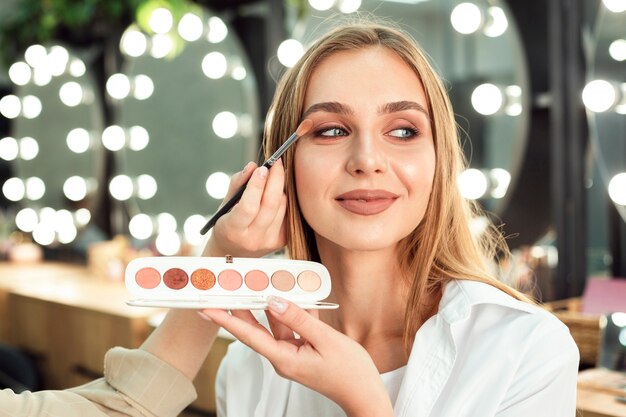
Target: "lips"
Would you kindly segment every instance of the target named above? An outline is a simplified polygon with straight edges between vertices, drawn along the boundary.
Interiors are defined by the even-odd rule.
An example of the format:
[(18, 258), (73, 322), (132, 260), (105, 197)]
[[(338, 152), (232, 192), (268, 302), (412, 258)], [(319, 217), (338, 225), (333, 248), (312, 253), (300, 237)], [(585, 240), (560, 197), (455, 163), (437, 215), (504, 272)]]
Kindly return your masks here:
[(336, 197), (335, 200), (345, 209), (353, 213), (361, 215), (374, 215), (383, 212), (393, 204), (399, 196), (396, 194), (383, 190), (352, 190)]

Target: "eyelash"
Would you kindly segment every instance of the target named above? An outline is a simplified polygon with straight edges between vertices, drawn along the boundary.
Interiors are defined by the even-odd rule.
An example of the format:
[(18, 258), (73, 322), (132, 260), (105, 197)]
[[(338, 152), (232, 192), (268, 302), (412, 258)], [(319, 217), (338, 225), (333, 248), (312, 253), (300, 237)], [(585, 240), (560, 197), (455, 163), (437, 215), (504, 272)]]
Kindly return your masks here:
[[(316, 137), (327, 138), (333, 138), (341, 136), (345, 136), (350, 133), (344, 128), (338, 125), (334, 126), (328, 126), (318, 130), (314, 132)], [(403, 137), (394, 137), (401, 140), (407, 141), (412, 139), (421, 135), (421, 132), (416, 128), (412, 126), (405, 127), (399, 127), (390, 131), (404, 130), (409, 132), (409, 136)], [(339, 130), (343, 132), (343, 135), (338, 135), (332, 136), (323, 134), (332, 130)]]

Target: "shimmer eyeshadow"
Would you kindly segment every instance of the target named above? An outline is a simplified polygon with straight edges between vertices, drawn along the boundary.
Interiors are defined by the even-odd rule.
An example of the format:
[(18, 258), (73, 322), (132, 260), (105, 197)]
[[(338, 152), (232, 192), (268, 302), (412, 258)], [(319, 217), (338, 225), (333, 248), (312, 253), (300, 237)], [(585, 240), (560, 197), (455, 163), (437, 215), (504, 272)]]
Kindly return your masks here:
[(228, 269), (221, 272), (218, 276), (218, 280), (219, 284), (223, 289), (231, 291), (238, 290), (241, 286), (243, 281), (240, 273), (232, 269)]
[(321, 280), (320, 276), (316, 273), (312, 271), (307, 270), (300, 273), (297, 278), (298, 284), (304, 291), (313, 292), (319, 289), (321, 285)]
[(156, 269), (147, 267), (141, 269), (136, 273), (135, 278), (136, 283), (142, 288), (147, 289), (152, 289), (158, 286), (161, 280), (161, 275)]
[(245, 276), (245, 282), (247, 287), (255, 291), (261, 291), (267, 288), (269, 284), (269, 280), (268, 276), (264, 272), (257, 270), (253, 270), (248, 272)]
[(280, 270), (275, 272), (272, 276), (271, 280), (273, 287), (279, 290), (284, 292), (289, 291), (295, 286), (295, 279), (293, 275), (289, 272), (284, 270)]
[(187, 273), (181, 269), (177, 268), (173, 268), (166, 271), (163, 277), (163, 280), (166, 286), (172, 289), (176, 289), (176, 290), (184, 288), (187, 284), (189, 279)]
[(216, 279), (214, 273), (209, 270), (205, 269), (198, 269), (193, 272), (191, 276), (191, 281), (193, 286), (198, 289), (202, 290), (206, 290), (210, 289), (215, 285)]

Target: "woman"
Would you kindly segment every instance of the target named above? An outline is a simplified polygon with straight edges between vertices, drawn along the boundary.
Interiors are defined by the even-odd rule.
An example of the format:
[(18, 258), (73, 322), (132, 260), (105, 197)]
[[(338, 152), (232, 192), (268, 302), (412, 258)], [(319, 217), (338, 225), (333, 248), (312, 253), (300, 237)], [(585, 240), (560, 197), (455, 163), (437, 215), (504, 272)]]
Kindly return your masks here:
[(304, 118), (313, 120), (312, 132), (302, 137), (285, 155), (284, 167), (279, 163), (270, 170), (249, 166), (233, 178), (229, 195), (251, 178), (240, 202), (216, 224), (205, 253), (213, 255), (260, 256), (286, 245), (290, 258), (321, 261), (331, 273), (333, 288), (329, 301), (340, 304), (340, 309), (309, 313), (280, 298), (272, 298), (267, 316), (268, 329), (249, 312), (204, 310), (205, 317), (227, 329), (244, 343), (233, 343), (221, 367), (217, 383), (218, 414), (226, 416), (482, 416), (569, 416), (574, 415), (578, 351), (565, 325), (492, 276), (488, 265), (495, 234), (473, 237), (468, 224), (476, 211), (457, 191), (456, 177), (464, 166), (452, 110), (443, 85), (418, 47), (402, 32), (375, 23), (341, 27), (318, 40), (280, 81), (265, 131), (265, 153), (269, 156)]

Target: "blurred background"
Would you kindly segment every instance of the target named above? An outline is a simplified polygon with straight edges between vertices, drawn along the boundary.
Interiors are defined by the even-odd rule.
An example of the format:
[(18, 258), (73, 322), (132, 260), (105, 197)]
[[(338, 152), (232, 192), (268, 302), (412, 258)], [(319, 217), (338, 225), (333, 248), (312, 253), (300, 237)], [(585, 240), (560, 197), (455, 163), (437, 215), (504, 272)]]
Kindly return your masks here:
[[(146, 254), (197, 254), (203, 243), (198, 231), (225, 195), (230, 175), (258, 156), (264, 118), (278, 77), (301, 56), (303, 49), (334, 24), (339, 15), (373, 15), (399, 23), (425, 48), (450, 91), (470, 168), (457, 181), (465, 198), (478, 200), (507, 237), (515, 256), (503, 266), (503, 280), (532, 290), (542, 301), (580, 295), (589, 276), (626, 276), (626, 6), (623, 0), (552, 1), (454, 0), (214, 0), (149, 0), (67, 1), (3, 0), (0, 10), (0, 259), (17, 261), (48, 260), (89, 263), (100, 275), (116, 281), (129, 258)], [(475, 228), (479, 234), (485, 219), (476, 219)]]

